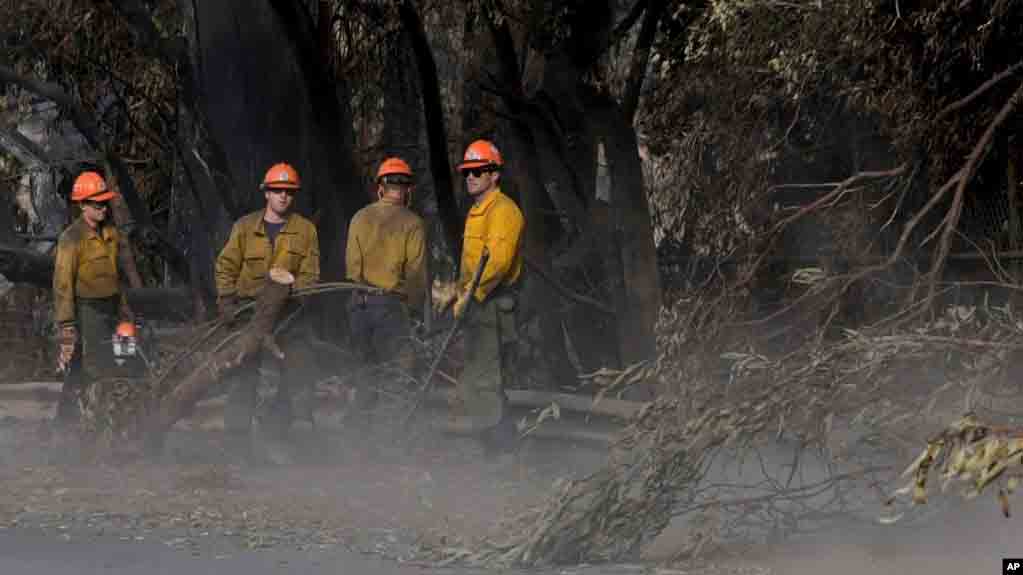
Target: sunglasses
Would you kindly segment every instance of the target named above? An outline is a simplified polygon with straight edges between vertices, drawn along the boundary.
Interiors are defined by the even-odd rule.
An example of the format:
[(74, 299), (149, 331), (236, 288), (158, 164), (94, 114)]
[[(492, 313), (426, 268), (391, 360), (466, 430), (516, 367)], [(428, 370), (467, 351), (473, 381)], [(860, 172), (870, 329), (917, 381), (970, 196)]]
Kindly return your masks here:
[(85, 205), (91, 207), (95, 209), (104, 209), (108, 208), (109, 204), (103, 201), (95, 201), (87, 200), (82, 203)]
[(284, 193), (290, 196), (294, 196), (297, 190), (291, 189), (269, 188), (265, 190), (272, 194), (277, 194)]
[(487, 166), (482, 167), (478, 167), (474, 168), (463, 169), (461, 173), (462, 173), (463, 177), (467, 177), (471, 175), (478, 178), (485, 174), (491, 173), (496, 171), (495, 167)]

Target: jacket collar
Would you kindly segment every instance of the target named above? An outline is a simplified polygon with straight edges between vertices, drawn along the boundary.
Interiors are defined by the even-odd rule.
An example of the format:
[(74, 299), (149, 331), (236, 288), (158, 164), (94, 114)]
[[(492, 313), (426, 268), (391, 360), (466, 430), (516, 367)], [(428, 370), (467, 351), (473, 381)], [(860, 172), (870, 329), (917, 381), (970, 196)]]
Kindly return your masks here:
[(503, 195), (499, 186), (498, 186), (493, 189), (481, 203), (473, 204), (469, 211), (470, 215), (481, 215), (487, 212), (493, 204), (498, 201), (499, 197)]
[(108, 242), (112, 237), (114, 233), (114, 228), (112, 224), (105, 224), (100, 226), (98, 230), (95, 230), (89, 226), (82, 216), (79, 216), (73, 224), (81, 227), (86, 238), (93, 239), (91, 238), (101, 239)]

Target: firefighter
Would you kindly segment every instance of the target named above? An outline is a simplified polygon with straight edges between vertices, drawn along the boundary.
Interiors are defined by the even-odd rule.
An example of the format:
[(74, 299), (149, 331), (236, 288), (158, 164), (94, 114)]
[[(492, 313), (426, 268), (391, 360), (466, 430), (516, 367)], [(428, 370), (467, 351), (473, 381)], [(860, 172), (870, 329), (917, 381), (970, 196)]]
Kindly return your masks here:
[[(320, 263), (317, 229), (311, 221), (292, 211), (296, 193), (302, 188), (299, 176), (294, 167), (280, 162), (268, 169), (260, 186), (266, 202), (264, 208), (243, 216), (234, 225), (228, 240), (216, 259), (215, 270), (218, 310), (222, 318), (233, 318), (240, 307), (255, 300), (264, 287), (268, 271), (272, 268), (281, 268), (295, 275), (294, 288), (306, 287), (319, 281)], [(303, 375), (312, 362), (304, 339), (307, 322), (291, 321), (283, 334), (278, 334), (284, 354), (278, 387), (265, 422), (266, 431), (275, 439), (285, 439), (292, 422), (292, 388), (310, 383)], [(225, 412), (225, 425), (230, 446), (243, 457), (252, 456), (251, 429), (258, 402), (259, 366), (263, 356), (260, 352), (249, 357), (227, 378), (228, 400)]]
[[(504, 388), (510, 377), (507, 354), (514, 345), (516, 335), (515, 315), (523, 273), (522, 241), (525, 222), (522, 213), (514, 201), (500, 191), (500, 181), (504, 158), (490, 141), (478, 140), (470, 143), (458, 168), (465, 179), (467, 192), (472, 204), (465, 221), (462, 253), (456, 289), (436, 298), (436, 308), (440, 312), (454, 301), (453, 314), (458, 319), (464, 314), (470, 298), (475, 298), (473, 311), (465, 318), (465, 364), (458, 383), (458, 394), (467, 414), (456, 421), (455, 428), (478, 435), (487, 451), (502, 451), (514, 445), (515, 427), (506, 410), (507, 399)], [(475, 293), (469, 293), (474, 273), (485, 247), (490, 255)]]
[[(400, 369), (408, 373), (414, 369), (415, 357), (407, 342), (411, 332), (410, 316), (423, 308), (427, 280), (426, 229), (423, 219), (408, 208), (414, 191), (414, 175), (408, 164), (400, 158), (391, 157), (381, 162), (376, 175), (377, 201), (359, 210), (350, 222), (346, 251), (346, 270), (348, 280), (387, 290), (385, 294), (354, 293), (350, 301), (349, 314), (353, 340), (358, 347), (362, 360), (369, 365), (395, 361)], [(376, 394), (371, 389), (362, 403), (365, 408), (372, 404)]]
[(117, 194), (109, 189), (103, 177), (95, 171), (85, 171), (74, 182), (71, 199), (82, 213), (61, 235), (57, 245), (53, 281), (54, 321), (58, 336), (58, 371), (65, 374), (55, 420), (62, 425), (77, 424), (81, 416), (79, 401), (88, 384), (113, 367), (111, 340), (118, 320), (131, 321), (131, 314), (121, 294), (119, 275), (120, 262), (124, 255), (118, 248), (120, 236), (110, 217), (110, 202)]

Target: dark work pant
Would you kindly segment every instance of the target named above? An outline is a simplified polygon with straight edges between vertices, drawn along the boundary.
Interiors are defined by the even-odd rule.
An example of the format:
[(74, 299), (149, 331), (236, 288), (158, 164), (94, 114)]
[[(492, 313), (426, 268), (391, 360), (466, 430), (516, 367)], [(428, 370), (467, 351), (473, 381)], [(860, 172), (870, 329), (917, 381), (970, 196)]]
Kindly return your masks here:
[(353, 299), (350, 309), (350, 319), (353, 342), (364, 362), (373, 364), (399, 360), (404, 350), (408, 348), (410, 331), (410, 325), (407, 313), (399, 300), (393, 297), (382, 296), (375, 298), (367, 298), (364, 304), (361, 299)]
[(490, 297), (482, 303), (475, 302), (465, 325), (465, 363), (458, 385), (459, 396), (473, 427), (484, 436), (493, 433), (498, 426), (507, 423), (505, 387), (514, 374), (514, 359), (510, 356), (513, 352), (517, 341), (516, 318), (517, 294), (511, 291)]
[(73, 358), (64, 378), (57, 410), (57, 418), (65, 422), (77, 420), (80, 414), (80, 403), (82, 395), (89, 384), (99, 378), (110, 374), (114, 365), (112, 346), (112, 337), (116, 327), (119, 299), (115, 296), (110, 298), (94, 299), (79, 298), (76, 302), (76, 325), (78, 332), (78, 340)]

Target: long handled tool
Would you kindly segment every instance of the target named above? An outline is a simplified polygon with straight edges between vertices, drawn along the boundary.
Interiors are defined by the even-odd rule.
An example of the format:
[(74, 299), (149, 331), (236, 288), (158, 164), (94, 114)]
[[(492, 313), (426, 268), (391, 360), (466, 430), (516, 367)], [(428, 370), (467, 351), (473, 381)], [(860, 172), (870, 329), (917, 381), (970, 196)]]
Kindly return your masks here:
[(463, 325), (470, 312), (475, 299), (474, 295), (478, 287), (484, 270), (490, 256), (488, 248), (484, 247), (482, 254), (474, 274), (467, 297), (465, 308), (460, 316), (456, 318), (452, 326), (445, 337), (433, 361), (425, 379), (418, 389), (414, 402), (403, 422), (403, 427), (407, 427), (417, 409), (428, 393), (432, 384), (432, 380), (441, 361), (445, 355), (455, 335)]

